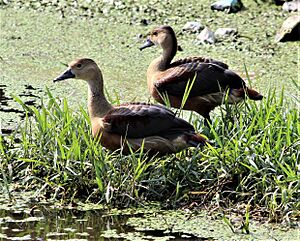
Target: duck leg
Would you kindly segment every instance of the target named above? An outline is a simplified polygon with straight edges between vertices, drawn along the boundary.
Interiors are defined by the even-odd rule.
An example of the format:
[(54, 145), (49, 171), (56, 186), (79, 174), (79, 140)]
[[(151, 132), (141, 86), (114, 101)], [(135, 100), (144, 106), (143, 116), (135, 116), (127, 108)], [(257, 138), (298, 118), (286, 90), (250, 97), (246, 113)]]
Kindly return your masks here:
[(215, 106), (214, 106), (210, 104), (205, 103), (201, 103), (200, 107), (199, 105), (196, 112), (203, 117), (204, 117), (204, 125), (208, 127), (211, 126), (208, 124), (212, 124), (212, 122), (210, 116), (210, 111), (212, 111), (213, 110)]
[(209, 113), (207, 113), (202, 116), (205, 118), (204, 121), (204, 125), (208, 127), (211, 125), (209, 124), (212, 124)]

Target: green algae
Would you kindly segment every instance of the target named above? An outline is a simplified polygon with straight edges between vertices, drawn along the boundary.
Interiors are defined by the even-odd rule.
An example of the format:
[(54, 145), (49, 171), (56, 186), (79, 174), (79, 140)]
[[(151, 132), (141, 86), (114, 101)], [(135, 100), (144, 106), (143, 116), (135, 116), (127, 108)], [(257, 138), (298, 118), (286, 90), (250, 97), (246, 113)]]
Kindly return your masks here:
[(134, 229), (140, 232), (155, 231), (163, 231), (164, 234), (168, 235), (177, 234), (195, 237), (203, 239), (222, 240), (291, 240), (299, 235), (299, 231), (297, 229), (281, 230), (279, 226), (267, 224), (263, 224), (253, 221), (250, 224), (250, 234), (244, 234), (241, 230), (237, 230), (233, 233), (230, 228), (226, 225), (222, 219), (203, 211), (196, 215), (189, 212), (181, 211), (162, 211), (155, 214), (147, 214), (143, 217), (132, 217), (127, 220), (127, 225), (134, 227)]
[[(192, 212), (188, 209), (172, 210), (162, 210), (159, 203), (146, 204), (142, 207), (121, 209), (109, 209), (93, 210), (96, 206), (93, 204), (84, 203), (73, 206), (59, 206), (54, 203), (42, 201), (38, 204), (32, 202), (32, 192), (12, 192), (13, 202), (9, 201), (3, 194), (0, 200), (0, 240), (33, 240), (46, 238), (48, 240), (102, 240), (106, 239), (121, 240), (153, 240), (157, 241), (168, 240), (272, 240), (294, 240), (299, 234), (299, 230), (290, 228), (279, 224), (275, 225), (266, 223), (262, 223), (252, 220), (250, 222), (250, 234), (245, 234), (236, 224), (233, 233), (229, 226), (223, 221), (223, 214), (216, 212), (213, 214), (204, 210), (196, 212)], [(244, 217), (240, 217), (237, 222), (242, 223)], [(90, 211), (82, 211), (88, 209)]]
[[(292, 95), (299, 95), (292, 81), (298, 80), (297, 69), (298, 59), (297, 42), (275, 43), (274, 38), (277, 30), (288, 14), (275, 5), (266, 4), (258, 4), (253, 1), (245, 1), (246, 10), (235, 14), (225, 14), (221, 12), (214, 12), (209, 9), (210, 2), (207, 0), (196, 3), (189, 1), (115, 1), (111, 4), (82, 1), (76, 5), (71, 1), (25, 1), (1, 2), (0, 14), (1, 19), (0, 52), (2, 71), (0, 81), (0, 86), (5, 85), (5, 95), (9, 97), (23, 93), (25, 85), (32, 85), (36, 90), (32, 92), (40, 98), (46, 97), (44, 90), (46, 85), (61, 97), (66, 95), (75, 106), (85, 105), (86, 93), (86, 85), (80, 81), (68, 81), (58, 86), (52, 83), (52, 79), (58, 75), (65, 67), (63, 65), (78, 57), (89, 57), (95, 59), (102, 69), (105, 80), (105, 85), (112, 97), (125, 101), (149, 101), (149, 95), (146, 84), (146, 69), (152, 59), (157, 56), (159, 51), (155, 49), (140, 52), (138, 48), (144, 40), (146, 35), (153, 27), (163, 24), (171, 24), (178, 33), (178, 40), (185, 52), (178, 53), (177, 58), (188, 56), (206, 56), (221, 60), (229, 64), (231, 68), (245, 77), (244, 64), (253, 77), (251, 84), (257, 89), (264, 94), (268, 88), (275, 88), (279, 91), (285, 87), (288, 99)], [(196, 20), (216, 31), (217, 27), (233, 27), (238, 29), (239, 35), (234, 41), (220, 42), (215, 45), (196, 45), (196, 34), (184, 33), (181, 29), (186, 22)], [(2, 113), (2, 126), (16, 126), (15, 119), (16, 113), (6, 111)], [(20, 108), (13, 100), (7, 100), (10, 108)], [(35, 97), (23, 96), (23, 100), (33, 101)], [(59, 9), (63, 9), (64, 14), (63, 18)]]

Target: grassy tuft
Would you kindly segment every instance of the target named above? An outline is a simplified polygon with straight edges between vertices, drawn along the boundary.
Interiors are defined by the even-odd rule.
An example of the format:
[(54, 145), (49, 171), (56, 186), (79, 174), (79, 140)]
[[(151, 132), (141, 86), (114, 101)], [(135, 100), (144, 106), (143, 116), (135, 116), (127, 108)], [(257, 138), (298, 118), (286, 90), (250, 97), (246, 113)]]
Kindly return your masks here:
[[(275, 91), (270, 91), (261, 103), (250, 101), (243, 105), (230, 107), (225, 105), (226, 112), (221, 108), (222, 114), (215, 118), (209, 131), (210, 139), (214, 141), (212, 145), (201, 149), (192, 148), (173, 155), (149, 158), (142, 150), (127, 156), (103, 149), (98, 141), (91, 138), (89, 117), (84, 107), (75, 112), (69, 108), (67, 101), (54, 98), (48, 90), (49, 101), (42, 102), (40, 108), (27, 106), (16, 96), (15, 100), (23, 107), (27, 114), (22, 126), (14, 134), (6, 136), (0, 135), (1, 181), (8, 195), (12, 189), (36, 191), (36, 196), (59, 200), (63, 203), (75, 202), (79, 200), (111, 204), (117, 206), (126, 206), (147, 201), (160, 201), (164, 206), (176, 207), (194, 202), (207, 205), (212, 204), (221, 207), (231, 207), (237, 203), (249, 204), (247, 215), (257, 207), (263, 208), (271, 220), (292, 218), (299, 209), (300, 174), (299, 170), (300, 150), (299, 145), (300, 127), (298, 110), (283, 102), (283, 91), (280, 98), (275, 98)], [(202, 118), (198, 118), (193, 122), (197, 129), (202, 129)]]

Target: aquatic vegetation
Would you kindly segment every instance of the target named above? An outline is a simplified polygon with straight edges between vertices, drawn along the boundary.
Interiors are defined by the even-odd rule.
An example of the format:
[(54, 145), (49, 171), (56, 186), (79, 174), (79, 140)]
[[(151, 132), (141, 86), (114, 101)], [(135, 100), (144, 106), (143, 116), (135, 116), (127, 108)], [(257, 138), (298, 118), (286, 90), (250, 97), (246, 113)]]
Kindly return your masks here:
[[(169, 236), (175, 238), (182, 238), (185, 240), (199, 240), (199, 238), (206, 240), (278, 240), (287, 240), (293, 237), (293, 235), (297, 235), (297, 231), (293, 228), (287, 232), (283, 232), (270, 225), (262, 225), (257, 222), (253, 222), (248, 234), (242, 233), (240, 229), (233, 232), (219, 219), (214, 216), (210, 216), (205, 212), (201, 212), (197, 214), (192, 214), (188, 212), (180, 211), (162, 211), (155, 214), (146, 214), (142, 217), (130, 217), (127, 222), (127, 224), (133, 227), (135, 231), (143, 232), (149, 235), (160, 235)], [(118, 237), (122, 237), (121, 233)]]
[[(226, 111), (221, 110), (221, 115), (213, 121), (211, 128), (206, 130), (215, 143), (203, 150), (192, 149), (161, 158), (155, 157), (150, 158), (141, 151), (127, 156), (107, 151), (99, 145), (98, 141), (91, 138), (88, 115), (84, 107), (77, 112), (71, 110), (66, 100), (57, 99), (47, 90), (49, 101), (41, 102), (41, 109), (26, 105), (16, 96), (15, 100), (22, 105), (28, 116), (20, 129), (12, 135), (0, 136), (1, 182), (6, 185), (6, 193), (9, 194), (11, 190), (36, 190), (35, 196), (42, 196), (48, 199), (59, 200), (64, 203), (76, 202), (80, 200), (110, 204), (123, 207), (148, 201), (160, 201), (165, 207), (176, 207), (193, 203), (210, 205), (228, 208), (237, 203), (248, 203), (251, 207), (249, 212), (257, 212), (260, 206), (271, 220), (281, 219), (292, 220), (299, 206), (299, 161), (300, 151), (299, 147), (300, 123), (298, 117), (298, 110), (288, 105), (283, 99), (283, 93), (280, 99), (275, 97), (275, 91), (270, 91), (261, 104), (249, 103), (231, 108), (225, 104)], [(202, 122), (193, 115), (189, 117), (198, 129), (202, 128)], [(118, 102), (112, 99), (112, 103)]]

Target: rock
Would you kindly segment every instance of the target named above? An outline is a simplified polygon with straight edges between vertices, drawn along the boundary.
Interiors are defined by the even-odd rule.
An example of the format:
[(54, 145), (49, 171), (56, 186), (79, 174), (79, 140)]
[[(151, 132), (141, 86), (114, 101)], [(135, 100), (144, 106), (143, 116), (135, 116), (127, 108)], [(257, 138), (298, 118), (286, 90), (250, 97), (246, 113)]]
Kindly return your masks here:
[(215, 32), (214, 34), (217, 40), (218, 39), (224, 38), (226, 37), (233, 36), (237, 34), (237, 29), (233, 28), (218, 28)]
[(243, 8), (243, 4), (242, 4), (241, 0), (219, 0), (211, 5), (211, 9), (213, 10), (224, 11), (228, 13), (235, 13), (239, 11)]
[(275, 39), (276, 42), (293, 41), (299, 41), (300, 39), (300, 15), (296, 14), (289, 17), (284, 21), (280, 29), (277, 33)]
[(205, 27), (200, 33), (197, 37), (197, 38), (200, 42), (201, 43), (206, 43), (213, 44), (217, 41), (216, 40), (214, 33), (207, 27)]
[(288, 12), (295, 11), (300, 11), (300, 0), (296, 0), (289, 2), (285, 2), (282, 7), (283, 10), (286, 11), (290, 11)]
[(198, 22), (188, 22), (184, 25), (183, 30), (188, 32), (195, 33), (200, 32), (200, 30), (204, 29), (204, 26), (202, 25)]

